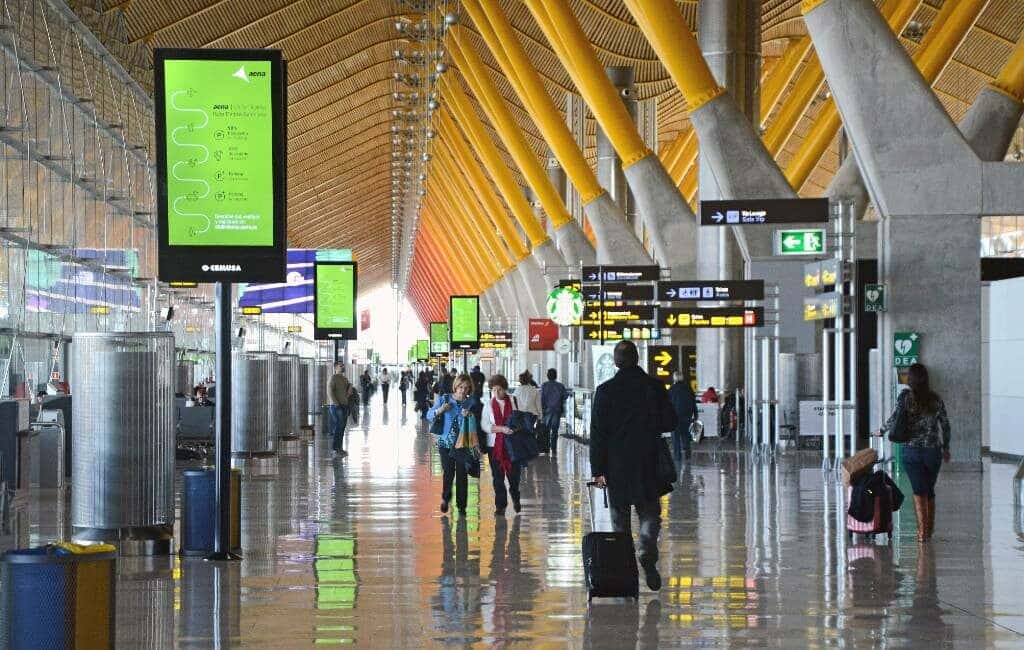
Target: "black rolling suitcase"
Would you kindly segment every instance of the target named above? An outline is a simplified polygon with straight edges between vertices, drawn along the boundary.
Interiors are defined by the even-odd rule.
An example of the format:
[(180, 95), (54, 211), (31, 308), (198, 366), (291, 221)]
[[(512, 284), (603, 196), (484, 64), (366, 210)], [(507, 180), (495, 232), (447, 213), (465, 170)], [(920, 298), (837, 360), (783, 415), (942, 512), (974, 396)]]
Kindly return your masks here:
[(583, 537), (582, 546), (585, 579), (588, 592), (588, 601), (594, 598), (611, 597), (639, 599), (639, 575), (632, 537), (628, 534), (612, 532), (607, 490), (590, 483), (591, 516), (592, 532)]

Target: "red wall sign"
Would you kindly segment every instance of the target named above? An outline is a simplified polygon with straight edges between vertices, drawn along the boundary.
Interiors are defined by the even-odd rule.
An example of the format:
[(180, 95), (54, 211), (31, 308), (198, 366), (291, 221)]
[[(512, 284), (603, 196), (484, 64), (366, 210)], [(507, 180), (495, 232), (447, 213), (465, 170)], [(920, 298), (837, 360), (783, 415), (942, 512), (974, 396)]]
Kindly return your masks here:
[(371, 324), (370, 311), (368, 310), (362, 310), (360, 313), (360, 330), (364, 331), (370, 328)]
[(554, 350), (555, 341), (559, 338), (559, 327), (555, 322), (549, 319), (531, 318), (528, 325), (529, 337), (529, 342), (528, 349), (532, 351), (547, 351)]

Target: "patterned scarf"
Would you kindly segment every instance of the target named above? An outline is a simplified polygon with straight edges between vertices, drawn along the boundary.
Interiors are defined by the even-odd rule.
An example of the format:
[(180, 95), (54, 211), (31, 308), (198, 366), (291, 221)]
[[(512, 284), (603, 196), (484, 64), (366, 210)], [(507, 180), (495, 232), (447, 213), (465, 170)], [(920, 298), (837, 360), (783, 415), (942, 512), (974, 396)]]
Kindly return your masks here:
[[(505, 435), (502, 433), (495, 433), (495, 442), (492, 453), (502, 471), (507, 474), (511, 471), (512, 465), (511, 460), (505, 448)], [(504, 402), (504, 407), (496, 398), (492, 398), (491, 403), (492, 412), (495, 426), (504, 426), (512, 412), (512, 405), (511, 400), (507, 396)]]

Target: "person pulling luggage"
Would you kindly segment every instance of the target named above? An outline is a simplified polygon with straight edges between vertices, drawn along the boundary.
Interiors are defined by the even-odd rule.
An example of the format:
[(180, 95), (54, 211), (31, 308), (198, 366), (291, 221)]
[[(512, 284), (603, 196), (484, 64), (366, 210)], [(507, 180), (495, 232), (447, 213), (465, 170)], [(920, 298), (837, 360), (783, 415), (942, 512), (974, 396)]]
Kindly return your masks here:
[(615, 532), (631, 533), (631, 507), (636, 508), (640, 523), (640, 565), (644, 569), (647, 586), (655, 592), (661, 588), (662, 580), (657, 568), (660, 525), (660, 497), (672, 490), (671, 485), (663, 485), (658, 478), (658, 445), (662, 445), (660, 433), (675, 430), (678, 420), (662, 383), (650, 377), (638, 366), (639, 356), (636, 346), (630, 341), (621, 341), (614, 347), (613, 358), (618, 371), (614, 377), (600, 385), (594, 393), (591, 420), (590, 460), (595, 484), (607, 489)]

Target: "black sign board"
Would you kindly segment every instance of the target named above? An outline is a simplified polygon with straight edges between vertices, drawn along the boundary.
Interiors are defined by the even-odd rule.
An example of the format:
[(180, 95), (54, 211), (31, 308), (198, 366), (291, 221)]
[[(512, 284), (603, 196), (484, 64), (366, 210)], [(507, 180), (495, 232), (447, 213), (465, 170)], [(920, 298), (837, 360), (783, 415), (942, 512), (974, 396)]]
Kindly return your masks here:
[(811, 198), (809, 199), (766, 199), (744, 200), (712, 200), (700, 202), (700, 226), (710, 226), (766, 225), (805, 223), (821, 224), (829, 222), (829, 200), (825, 198)]
[(585, 301), (597, 301), (601, 300), (612, 301), (651, 301), (655, 299), (653, 287), (649, 284), (642, 284), (634, 285), (620, 282), (602, 284), (583, 284), (581, 289)]
[(479, 349), (509, 349), (512, 345), (512, 332), (480, 332)]
[(615, 341), (624, 339), (637, 340), (652, 340), (661, 337), (658, 329), (652, 325), (634, 325), (619, 323), (618, 324), (599, 327), (595, 325), (583, 326), (582, 331), (584, 341)]
[(564, 287), (573, 288), (580, 292), (581, 288), (581, 280), (575, 279), (563, 279), (558, 282), (558, 287)]
[(585, 326), (589, 325), (594, 326), (600, 325), (602, 321), (606, 326), (615, 324), (632, 325), (640, 325), (652, 322), (654, 318), (654, 306), (644, 305), (636, 306), (603, 306), (588, 306), (585, 310), (580, 323)]
[(246, 49), (159, 49), (154, 49), (154, 82), (159, 280), (171, 282), (280, 282), (286, 278), (286, 67), (280, 50)]
[(583, 266), (582, 271), (583, 281), (588, 283), (605, 282), (628, 282), (657, 281), (660, 276), (660, 268), (656, 266), (645, 266), (604, 265), (600, 266)]
[(678, 346), (668, 345), (649, 345), (647, 348), (647, 364), (648, 374), (663, 382), (667, 385), (672, 384), (672, 376), (675, 371), (679, 370), (680, 366), (680, 355)]
[(718, 281), (672, 281), (658, 281), (658, 301), (701, 301), (764, 300), (764, 280)]
[(693, 307), (691, 308), (660, 308), (658, 316), (658, 327), (665, 329), (675, 328), (679, 329), (702, 328), (732, 328), (759, 327), (763, 325), (764, 312), (762, 307), (747, 308), (741, 307), (711, 307), (705, 308)]

